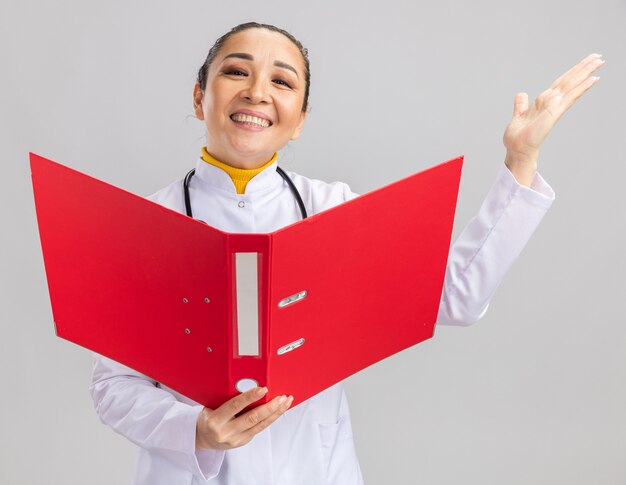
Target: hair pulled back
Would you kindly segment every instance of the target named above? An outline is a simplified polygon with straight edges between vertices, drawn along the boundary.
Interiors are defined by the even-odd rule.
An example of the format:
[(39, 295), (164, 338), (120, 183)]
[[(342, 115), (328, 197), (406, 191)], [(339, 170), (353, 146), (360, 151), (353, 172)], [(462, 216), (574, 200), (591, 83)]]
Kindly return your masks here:
[(305, 87), (302, 111), (306, 111), (308, 107), (308, 102), (310, 87), (310, 68), (308, 56), (308, 49), (303, 46), (294, 36), (287, 31), (270, 24), (259, 23), (255, 22), (247, 22), (236, 26), (216, 40), (214, 44), (210, 49), (206, 58), (198, 73), (197, 81), (202, 91), (206, 88), (207, 77), (209, 68), (220, 50), (229, 38), (236, 34), (245, 30), (256, 28), (263, 29), (279, 33), (288, 38), (299, 50), (303, 58), (304, 64), (304, 69)]

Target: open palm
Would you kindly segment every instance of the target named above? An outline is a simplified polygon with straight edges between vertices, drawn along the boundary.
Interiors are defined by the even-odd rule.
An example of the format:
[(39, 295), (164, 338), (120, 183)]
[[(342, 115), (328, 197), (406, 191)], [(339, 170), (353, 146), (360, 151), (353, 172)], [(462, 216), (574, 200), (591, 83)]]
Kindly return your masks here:
[(527, 93), (519, 93), (515, 96), (513, 117), (505, 131), (503, 139), (507, 152), (505, 163), (521, 184), (530, 185), (536, 169), (538, 153), (542, 143), (560, 118), (582, 95), (596, 83), (599, 78), (591, 75), (605, 63), (600, 54), (591, 54), (554, 81), (550, 87), (539, 95), (530, 106)]

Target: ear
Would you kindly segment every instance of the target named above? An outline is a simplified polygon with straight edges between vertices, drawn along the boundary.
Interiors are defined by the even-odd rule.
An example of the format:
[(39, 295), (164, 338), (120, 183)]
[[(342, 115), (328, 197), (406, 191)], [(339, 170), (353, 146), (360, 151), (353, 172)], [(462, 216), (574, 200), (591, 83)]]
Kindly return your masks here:
[(204, 120), (204, 115), (202, 105), (203, 98), (203, 94), (204, 94), (199, 85), (200, 84), (196, 82), (194, 86), (193, 97), (193, 101), (194, 111), (196, 118), (200, 120)]
[(301, 132), (304, 126), (305, 120), (306, 120), (307, 112), (303, 110), (300, 114), (300, 120), (292, 135), (290, 139), (292, 141), (294, 141), (299, 138)]

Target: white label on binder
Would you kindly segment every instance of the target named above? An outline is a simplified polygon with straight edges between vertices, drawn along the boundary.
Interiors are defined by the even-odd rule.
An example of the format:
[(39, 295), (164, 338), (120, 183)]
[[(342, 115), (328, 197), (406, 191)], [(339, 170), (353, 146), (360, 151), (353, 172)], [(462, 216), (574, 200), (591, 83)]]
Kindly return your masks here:
[(258, 278), (257, 269), (258, 253), (235, 253), (236, 279), (237, 317), (238, 352), (239, 356), (259, 356), (259, 326), (258, 303)]

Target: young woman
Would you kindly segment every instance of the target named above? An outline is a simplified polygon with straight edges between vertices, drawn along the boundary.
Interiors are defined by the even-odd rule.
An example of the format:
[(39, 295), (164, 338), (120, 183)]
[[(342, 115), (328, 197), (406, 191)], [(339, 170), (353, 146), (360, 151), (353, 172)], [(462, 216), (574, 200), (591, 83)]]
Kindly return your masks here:
[[(216, 409), (204, 408), (141, 374), (101, 356), (96, 356), (91, 391), (97, 411), (102, 421), (141, 447), (134, 483), (144, 485), (211, 484), (362, 484), (362, 479), (354, 448), (346, 398), (339, 383), (290, 410), (291, 396), (281, 396), (244, 414), (239, 413), (266, 393), (266, 388), (255, 388), (236, 396)], [(276, 164), (277, 152), (301, 133), (307, 116), (309, 85), (309, 65), (306, 49), (288, 33), (272, 26), (251, 23), (237, 26), (215, 43), (199, 73), (193, 94), (195, 116), (206, 125), (207, 142), (193, 174), (187, 178), (188, 193), (186, 209), (183, 181), (178, 181), (154, 194), (150, 199), (183, 213), (193, 207), (193, 215), (213, 226), (229, 232), (270, 232), (300, 219), (303, 214), (296, 199), (299, 195), (308, 214), (313, 214), (357, 196), (344, 184), (328, 184), (292, 173), (281, 174)], [(594, 53), (556, 80), (531, 106), (525, 93), (515, 96), (513, 118), (505, 131), (506, 161), (480, 210), (451, 249), (437, 324), (469, 324), (481, 317), (506, 270), (522, 249), (553, 200), (552, 190), (536, 172), (539, 147), (561, 115), (598, 80), (591, 75), (605, 62)]]

